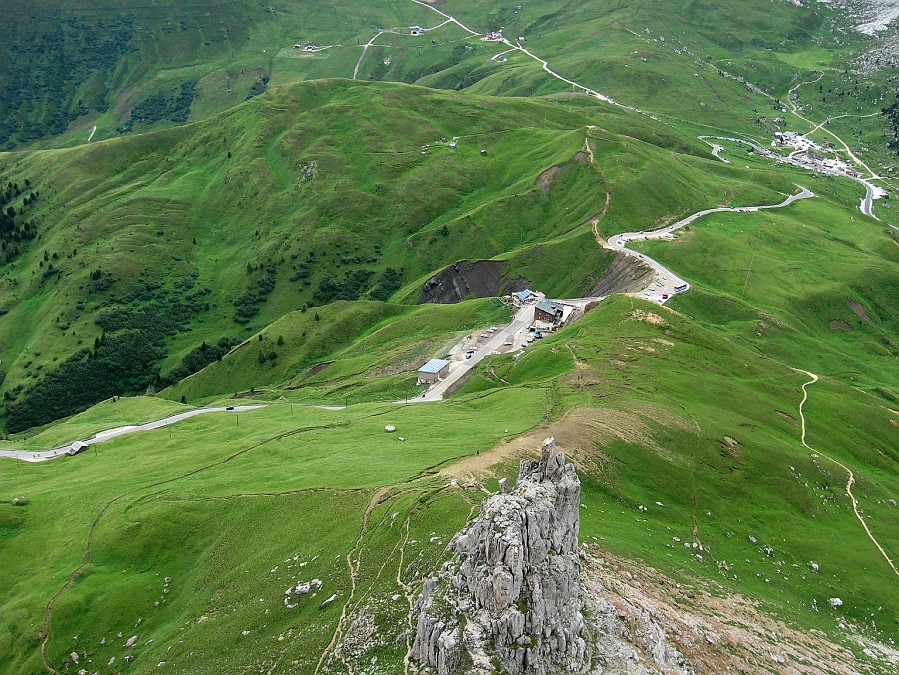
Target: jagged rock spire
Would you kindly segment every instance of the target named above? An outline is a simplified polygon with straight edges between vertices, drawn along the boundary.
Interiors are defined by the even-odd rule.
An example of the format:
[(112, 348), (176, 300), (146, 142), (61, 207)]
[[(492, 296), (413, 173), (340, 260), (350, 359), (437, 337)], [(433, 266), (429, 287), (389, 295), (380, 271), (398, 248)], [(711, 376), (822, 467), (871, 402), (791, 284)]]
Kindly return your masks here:
[(428, 578), (416, 607), (419, 616), (411, 656), (428, 671), (444, 675), (463, 672), (493, 671), (497, 665), (511, 674), (577, 672), (584, 668), (586, 645), (581, 636), (583, 624), (578, 547), (580, 484), (573, 465), (565, 463), (564, 455), (555, 452), (554, 439), (545, 440), (539, 461), (523, 460), (515, 487), (501, 486), (501, 492), (485, 499), (480, 515), (448, 545), (454, 556), (439, 573)]

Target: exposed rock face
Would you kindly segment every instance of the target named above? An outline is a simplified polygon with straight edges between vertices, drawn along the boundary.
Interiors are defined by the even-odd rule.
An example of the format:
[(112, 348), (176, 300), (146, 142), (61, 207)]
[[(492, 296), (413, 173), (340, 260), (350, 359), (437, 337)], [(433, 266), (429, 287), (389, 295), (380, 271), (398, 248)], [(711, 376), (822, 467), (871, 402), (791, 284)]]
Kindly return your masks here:
[(531, 283), (525, 279), (504, 279), (503, 275), (505, 262), (490, 260), (464, 260), (448, 266), (432, 277), (424, 285), (419, 296), (419, 303), (451, 304), (460, 302), (470, 297), (494, 297), (506, 292), (522, 290)]
[(564, 455), (555, 453), (553, 438), (545, 440), (540, 461), (523, 461), (515, 487), (491, 496), (484, 502), (480, 516), (449, 543), (454, 555), (441, 572), (428, 578), (416, 608), (419, 614), (411, 657), (441, 675), (461, 672), (490, 671), (499, 666), (505, 672), (539, 674), (582, 671), (587, 647), (581, 636), (583, 624), (578, 547), (580, 483), (572, 464), (566, 464)]
[(586, 295), (593, 297), (606, 296), (618, 293), (631, 293), (641, 291), (652, 282), (653, 270), (646, 263), (628, 255), (616, 253), (615, 257), (602, 276)]

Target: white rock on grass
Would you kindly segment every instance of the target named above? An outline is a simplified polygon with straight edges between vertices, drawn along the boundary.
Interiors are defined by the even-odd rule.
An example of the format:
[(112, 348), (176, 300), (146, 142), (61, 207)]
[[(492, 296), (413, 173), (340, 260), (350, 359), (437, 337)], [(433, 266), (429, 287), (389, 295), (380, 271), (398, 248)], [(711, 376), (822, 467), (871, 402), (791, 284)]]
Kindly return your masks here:
[[(323, 582), (319, 579), (315, 578), (308, 582), (304, 582), (298, 583), (294, 589), (294, 592), (298, 595), (302, 595), (307, 594), (314, 588), (318, 590), (322, 589)], [(290, 589), (288, 589), (289, 594)]]
[(840, 607), (843, 605), (843, 601), (838, 597), (833, 597), (835, 598), (830, 598), (828, 602), (833, 607)]
[(139, 636), (135, 635), (131, 637), (125, 642), (124, 647), (128, 648), (132, 647), (136, 644), (138, 637)]

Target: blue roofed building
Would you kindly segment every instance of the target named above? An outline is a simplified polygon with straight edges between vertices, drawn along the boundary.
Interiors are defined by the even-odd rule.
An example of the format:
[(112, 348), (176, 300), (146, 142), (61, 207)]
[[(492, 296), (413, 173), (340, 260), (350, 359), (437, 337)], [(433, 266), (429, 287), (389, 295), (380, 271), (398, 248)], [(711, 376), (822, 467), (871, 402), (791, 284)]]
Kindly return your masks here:
[(533, 302), (537, 297), (535, 293), (529, 289), (525, 289), (521, 291), (512, 294), (515, 299), (520, 303), (525, 304), (523, 303)]
[(418, 384), (429, 384), (435, 382), (444, 377), (449, 373), (450, 362), (446, 360), (434, 358), (429, 361), (420, 368), (417, 373), (418, 377)]

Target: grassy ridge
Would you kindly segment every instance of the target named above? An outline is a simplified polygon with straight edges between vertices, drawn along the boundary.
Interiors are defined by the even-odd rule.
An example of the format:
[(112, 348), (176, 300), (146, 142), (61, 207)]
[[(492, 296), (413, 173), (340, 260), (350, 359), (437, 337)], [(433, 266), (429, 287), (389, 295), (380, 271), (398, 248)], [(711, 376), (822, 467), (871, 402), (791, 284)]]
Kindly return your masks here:
[[(365, 404), (334, 412), (278, 404), (248, 413), (201, 416), (167, 429), (119, 438), (97, 447), (98, 453), (3, 473), (0, 495), (27, 496), (27, 506), (0, 505), (7, 545), (0, 553), (6, 574), (4, 615), (13, 618), (6, 633), (10, 672), (30, 669), (38, 642), (22, 629), (79, 563), (89, 523), (109, 499), (122, 495), (106, 512), (96, 533), (91, 561), (54, 609), (49, 655), (57, 665), (73, 650), (86, 651), (95, 662), (134, 653), (134, 668), (187, 664), (204, 653), (202, 672), (215, 672), (224, 662), (276, 666), (277, 672), (310, 668), (329, 639), (344, 601), (354, 617), (366, 607), (379, 628), (374, 653), (387, 664), (400, 662), (406, 650), (392, 639), (404, 626), (405, 606), (388, 600), (401, 590), (395, 574), (409, 584), (431, 569), (477, 497), (426, 477), (436, 468), (541, 424), (575, 460), (584, 482), (581, 536), (679, 577), (716, 580), (757, 599), (786, 620), (839, 637), (845, 621), (885, 638), (895, 618), (887, 565), (865, 537), (841, 491), (845, 473), (801, 448), (795, 419), (802, 375), (672, 311), (626, 298), (612, 298), (574, 326), (531, 346), (523, 358), (491, 357), (454, 402), (421, 406)], [(828, 378), (810, 389), (810, 444), (852, 466), (858, 477), (857, 495), (883, 543), (892, 548), (895, 515), (885, 498), (894, 491), (891, 414), (866, 395)], [(284, 605), (285, 588), (317, 577), (324, 585), (316, 597), (304, 596), (295, 610)], [(393, 485), (383, 502), (369, 512), (365, 529), (361, 517), (375, 487)], [(361, 560), (353, 599), (344, 555)], [(838, 596), (847, 602), (839, 612), (828, 609), (827, 598)], [(382, 431), (387, 422), (396, 425), (405, 442)], [(124, 650), (123, 641), (136, 633), (140, 647)], [(49, 540), (69, 542), (65, 548), (44, 548)], [(336, 592), (338, 600), (320, 609), (319, 604)], [(30, 583), (16, 582), (27, 565)], [(263, 535), (257, 526), (261, 519), (271, 523)], [(224, 464), (210, 465), (252, 447)]]
[[(49, 655), (58, 664), (74, 649), (90, 651), (95, 662), (124, 657), (118, 631), (140, 634), (140, 654), (133, 667), (143, 670), (162, 660), (198, 664), (189, 654), (207, 654), (210, 673), (223, 664), (270, 658), (283, 649), (267, 631), (301, 630), (287, 643), (306, 660), (318, 655), (350, 591), (343, 557), (359, 532), (361, 513), (375, 487), (403, 483), (429, 468), (495, 443), (504, 433), (520, 433), (540, 420), (543, 393), (534, 389), (441, 406), (439, 419), (426, 407), (365, 405), (338, 412), (275, 405), (248, 413), (199, 416), (167, 429), (123, 437), (97, 446), (94, 462), (35, 465), (2, 473), (0, 516), (5, 544), (1, 549), (5, 625), (1, 660), (9, 673), (38, 668), (34, 631), (27, 627), (82, 559), (90, 524), (105, 505), (113, 501), (98, 523), (89, 564), (55, 607)], [(320, 578), (326, 583), (316, 600), (305, 598), (298, 614), (284, 606), (284, 589), (293, 582)], [(256, 537), (263, 511), (278, 521), (278, 533), (260, 547)], [(444, 537), (461, 521), (457, 510), (441, 524), (424, 515), (429, 531), (437, 526)], [(227, 648), (215, 637), (244, 630), (259, 636), (247, 641), (229, 640)], [(404, 444), (382, 430), (387, 420), (397, 426), (407, 438)], [(341, 599), (323, 612), (317, 607), (335, 591)], [(27, 496), (28, 506), (11, 506), (7, 494)], [(203, 438), (188, 454), (180, 452), (184, 443)], [(64, 548), (47, 547), (48, 536), (67, 543)], [(186, 531), (194, 532), (189, 548), (180, 546)], [(433, 555), (441, 550), (431, 542), (423, 548)], [(295, 554), (302, 557), (292, 563), (284, 559)], [(334, 473), (335, 462), (346, 470)], [(250, 588), (255, 601), (246, 602)]]
[[(800, 447), (797, 409), (805, 376), (716, 332), (698, 328), (686, 317), (625, 298), (611, 298), (570, 329), (530, 347), (522, 359), (501, 358), (462, 392), (488, 391), (506, 384), (532, 386), (551, 377), (555, 394), (555, 424), (548, 429), (574, 457), (585, 478), (581, 537), (641, 559), (654, 567), (707, 576), (762, 600), (768, 608), (802, 625), (838, 633), (837, 624), (846, 619), (888, 637), (896, 617), (881, 600), (893, 573), (863, 532), (844, 493), (845, 471)], [(895, 555), (897, 514), (885, 497), (895, 486), (895, 418), (877, 399), (828, 378), (809, 389), (809, 444), (852, 467), (859, 482), (856, 494), (882, 543)], [(849, 597), (852, 607), (840, 613), (825, 610), (828, 597)], [(822, 564), (822, 574), (811, 573), (810, 560)], [(702, 544), (702, 552), (683, 544)]]
[[(412, 307), (370, 302), (338, 302), (320, 309), (290, 313), (267, 327), (265, 331), (236, 347), (225, 358), (161, 393), (174, 400), (184, 397), (191, 401), (254, 388), (276, 386), (300, 391), (290, 399), (342, 404), (351, 396), (353, 401), (398, 398), (416, 391), (414, 371), (456, 335), (491, 324), (510, 320), (509, 311), (493, 298), (452, 305), (431, 305)], [(385, 389), (346, 385), (351, 376), (366, 377), (377, 373), (397, 376), (401, 380)], [(327, 391), (330, 381), (337, 383), (334, 392)], [(313, 372), (312, 367), (328, 365), (323, 371)], [(394, 386), (401, 388), (393, 395)]]
[[(103, 332), (131, 331), (136, 340), (106, 342), (100, 363), (145, 363), (139, 390), (154, 386), (154, 372), (171, 372), (190, 351), (226, 338), (237, 342), (290, 311), (343, 299), (387, 299), (400, 288), (459, 259), (536, 255), (537, 245), (569, 234), (605, 207), (608, 189), (614, 195), (601, 227), (610, 229), (639, 220), (651, 223), (703, 206), (710, 195), (769, 194), (769, 187), (787, 189), (772, 174), (761, 180), (708, 160), (702, 145), (672, 133), (659, 133), (648, 121), (583, 100), (518, 100), (479, 98), (393, 85), (324, 81), (281, 88), (208, 122), (79, 148), (0, 157), (0, 172), (21, 181), (30, 176), (41, 196), (34, 208), (40, 238), (5, 268), (0, 284), (7, 295), (0, 321), (1, 357), (8, 375), (1, 386), (14, 405), (39, 399), (27, 390), (78, 350), (95, 350)], [(583, 249), (572, 242), (554, 252), (578, 267), (554, 266), (548, 251), (534, 278), (549, 294), (574, 295), (607, 264), (588, 241)], [(37, 411), (17, 417), (16, 429), (50, 420), (50, 412)], [(144, 345), (126, 360), (109, 353), (115, 345)], [(103, 397), (117, 393), (114, 367), (104, 382)], [(538, 178), (550, 167), (560, 168), (548, 185), (538, 186)], [(584, 144), (588, 134), (600, 168), (588, 161)], [(459, 147), (452, 151), (439, 138), (459, 137)], [(75, 412), (94, 401), (76, 401), (63, 414)], [(696, 180), (698, 167), (714, 171)]]

